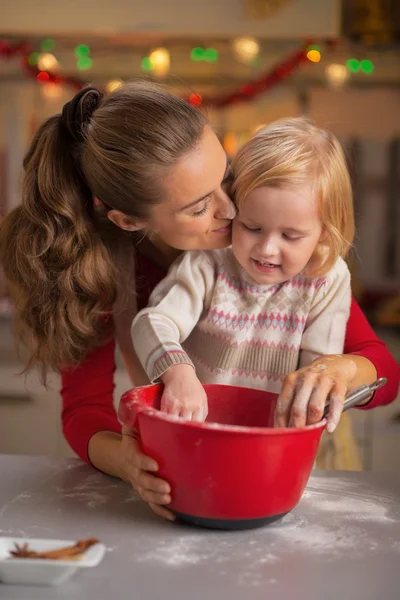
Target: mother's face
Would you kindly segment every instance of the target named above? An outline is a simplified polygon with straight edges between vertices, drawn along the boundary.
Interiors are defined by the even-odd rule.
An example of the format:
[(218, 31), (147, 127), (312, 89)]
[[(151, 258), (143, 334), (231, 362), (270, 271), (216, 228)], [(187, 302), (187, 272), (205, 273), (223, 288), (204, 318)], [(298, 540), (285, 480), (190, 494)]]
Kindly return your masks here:
[(171, 170), (162, 182), (166, 195), (166, 200), (154, 207), (147, 225), (150, 230), (155, 232), (168, 245), (181, 250), (200, 249), (216, 249), (228, 246), (231, 241), (231, 221), (235, 215), (235, 209), (227, 193), (231, 176), (230, 169), (226, 154), (214, 132), (207, 126), (198, 145), (181, 159)]

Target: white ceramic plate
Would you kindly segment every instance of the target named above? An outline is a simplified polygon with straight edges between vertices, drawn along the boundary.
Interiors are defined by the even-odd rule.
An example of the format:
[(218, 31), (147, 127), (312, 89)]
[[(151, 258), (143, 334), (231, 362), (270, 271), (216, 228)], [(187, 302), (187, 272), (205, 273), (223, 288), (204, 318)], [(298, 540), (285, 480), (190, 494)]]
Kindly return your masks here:
[(69, 579), (80, 569), (97, 566), (103, 558), (106, 550), (104, 544), (98, 543), (91, 547), (77, 560), (54, 560), (42, 559), (10, 558), (10, 551), (15, 549), (15, 544), (22, 545), (27, 543), (32, 550), (39, 552), (53, 550), (67, 546), (75, 545), (76, 541), (66, 540), (37, 539), (33, 538), (29, 539), (22, 538), (0, 537), (0, 582), (6, 584), (33, 585), (57, 585), (63, 583)]

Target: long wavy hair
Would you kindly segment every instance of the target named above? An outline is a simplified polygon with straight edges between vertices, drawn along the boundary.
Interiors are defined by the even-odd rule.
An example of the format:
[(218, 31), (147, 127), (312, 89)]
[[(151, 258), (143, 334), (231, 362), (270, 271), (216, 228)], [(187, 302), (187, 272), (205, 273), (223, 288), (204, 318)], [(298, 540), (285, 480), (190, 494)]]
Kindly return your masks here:
[[(144, 81), (135, 81), (125, 85), (104, 99), (97, 88), (85, 88), (64, 106), (63, 112), (46, 120), (38, 130), (24, 161), (24, 175), (21, 204), (5, 217), (0, 228), (0, 259), (16, 309), (18, 340), (29, 347), (28, 369), (34, 365), (39, 366), (44, 380), (49, 371), (79, 364), (89, 351), (104, 341), (106, 317), (117, 300), (123, 276), (133, 272), (133, 253), (132, 236), (110, 222), (106, 214), (112, 207), (131, 217), (146, 218), (153, 205), (163, 200), (163, 178), (168, 170), (198, 143), (204, 131), (206, 120), (199, 110), (155, 84)], [(102, 200), (97, 209), (93, 198)]]

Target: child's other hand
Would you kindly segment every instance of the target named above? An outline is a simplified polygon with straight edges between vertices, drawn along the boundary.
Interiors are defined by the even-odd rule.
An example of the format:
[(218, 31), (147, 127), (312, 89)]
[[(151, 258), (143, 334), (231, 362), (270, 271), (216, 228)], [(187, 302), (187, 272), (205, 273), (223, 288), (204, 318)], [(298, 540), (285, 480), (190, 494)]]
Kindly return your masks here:
[(161, 378), (165, 386), (161, 402), (161, 410), (167, 413), (182, 417), (187, 420), (198, 421), (202, 422), (206, 419), (208, 412), (208, 408), (207, 397), (204, 389), (197, 377), (193, 367), (186, 364), (180, 364), (169, 368), (162, 376)]
[(275, 415), (275, 427), (293, 427), (298, 428), (317, 423), (322, 419), (326, 402), (330, 400), (330, 410), (327, 420), (327, 428), (329, 432), (333, 432), (338, 424), (343, 410), (343, 404), (352, 382), (357, 372), (357, 366), (351, 358), (345, 355), (333, 355), (321, 357), (308, 366), (286, 376), (277, 403)]

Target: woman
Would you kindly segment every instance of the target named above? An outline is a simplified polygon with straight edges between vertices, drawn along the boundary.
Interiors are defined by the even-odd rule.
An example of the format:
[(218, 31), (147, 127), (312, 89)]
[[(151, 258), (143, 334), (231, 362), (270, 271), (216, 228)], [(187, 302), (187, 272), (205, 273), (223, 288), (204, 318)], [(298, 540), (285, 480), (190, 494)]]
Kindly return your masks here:
[[(133, 352), (130, 336), (130, 324), (137, 309), (145, 306), (149, 293), (181, 250), (222, 248), (230, 244), (230, 221), (236, 212), (227, 193), (230, 173), (225, 153), (200, 111), (156, 85), (145, 82), (136, 82), (124, 86), (103, 100), (96, 88), (85, 88), (64, 107), (62, 114), (52, 117), (41, 126), (24, 161), (25, 175), (21, 205), (5, 218), (0, 235), (0, 256), (16, 305), (24, 340), (32, 340), (30, 365), (39, 364), (45, 377), (47, 370), (63, 368), (63, 431), (72, 448), (85, 460), (104, 472), (128, 480), (159, 515), (173, 518), (165, 507), (170, 501), (170, 486), (153, 475), (157, 470), (156, 462), (141, 453), (133, 431), (122, 432), (113, 407), (114, 331), (128, 372), (136, 385), (147, 382)], [(290, 421), (297, 426), (318, 421), (321, 408), (333, 389), (342, 403), (346, 392), (381, 375), (388, 376), (389, 384), (370, 401), (367, 408), (391, 402), (397, 393), (399, 375), (397, 365), (382, 342), (375, 337), (357, 305), (353, 302), (345, 346), (346, 355), (320, 358), (318, 364), (326, 364), (325, 371), (313, 365), (287, 377), (281, 393), (277, 421), (282, 426)]]

